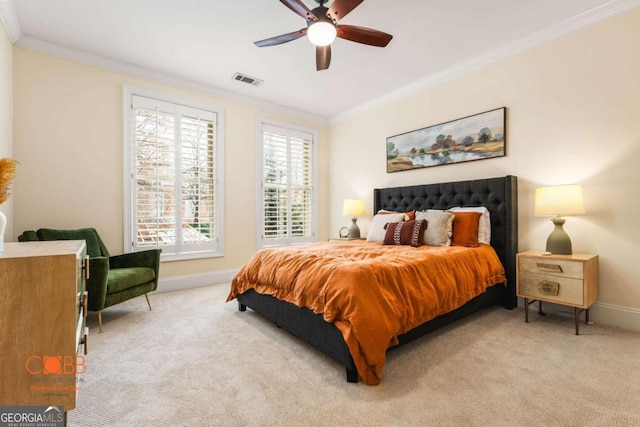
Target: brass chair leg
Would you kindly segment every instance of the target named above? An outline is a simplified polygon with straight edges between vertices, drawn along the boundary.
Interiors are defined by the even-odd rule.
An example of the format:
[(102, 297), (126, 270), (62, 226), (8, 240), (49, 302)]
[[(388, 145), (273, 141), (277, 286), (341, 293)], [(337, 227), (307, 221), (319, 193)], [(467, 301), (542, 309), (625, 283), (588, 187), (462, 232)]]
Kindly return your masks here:
[(102, 327), (102, 311), (98, 311), (98, 317), (99, 329), (99, 333), (101, 333), (103, 332)]
[(149, 297), (148, 299), (148, 294), (146, 293), (144, 294), (150, 311), (152, 310), (152, 308), (150, 304)]

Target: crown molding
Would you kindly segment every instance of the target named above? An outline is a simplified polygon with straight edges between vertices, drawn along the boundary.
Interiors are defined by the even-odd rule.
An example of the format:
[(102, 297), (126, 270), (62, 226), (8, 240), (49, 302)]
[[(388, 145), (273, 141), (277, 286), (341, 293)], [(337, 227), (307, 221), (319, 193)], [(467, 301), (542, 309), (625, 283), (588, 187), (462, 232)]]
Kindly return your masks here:
[(224, 90), (199, 82), (160, 72), (150, 69), (114, 60), (23, 35), (12, 2), (0, 1), (0, 20), (5, 28), (12, 44), (27, 49), (37, 51), (66, 59), (152, 81), (181, 89), (204, 94), (231, 102), (238, 103), (276, 114), (281, 114), (318, 124), (326, 126), (328, 122), (327, 118), (293, 109)]
[(580, 29), (628, 11), (640, 6), (640, 0), (612, 0), (566, 20), (525, 37), (502, 47), (471, 58), (430, 75), (398, 90), (386, 94), (371, 101), (329, 118), (329, 125), (333, 125), (380, 107), (415, 94), (462, 75), (528, 49), (545, 43)]
[(22, 33), (20, 25), (14, 10), (12, 2), (0, 1), (0, 21), (3, 25), (12, 44), (14, 44), (22, 37)]
[(119, 61), (27, 36), (22, 35), (18, 40), (16, 46), (26, 49), (41, 52), (54, 56), (111, 71), (128, 75), (162, 84), (176, 88), (210, 96), (219, 99), (252, 107), (272, 113), (285, 115), (321, 125), (328, 125), (327, 118), (267, 102), (251, 97), (214, 87), (200, 82), (161, 72), (151, 69)]
[(0, 19), (12, 43), (23, 48), (38, 51), (59, 57), (148, 80), (178, 88), (204, 94), (231, 102), (238, 103), (277, 114), (281, 114), (322, 125), (333, 125), (366, 112), (420, 92), (437, 85), (525, 50), (545, 43), (585, 27), (626, 12), (640, 6), (640, 0), (612, 0), (608, 2), (502, 47), (474, 57), (432, 74), (400, 89), (388, 93), (373, 100), (328, 118), (296, 110), (235, 93), (192, 80), (88, 53), (23, 35), (13, 7), (12, 2), (0, 1)]

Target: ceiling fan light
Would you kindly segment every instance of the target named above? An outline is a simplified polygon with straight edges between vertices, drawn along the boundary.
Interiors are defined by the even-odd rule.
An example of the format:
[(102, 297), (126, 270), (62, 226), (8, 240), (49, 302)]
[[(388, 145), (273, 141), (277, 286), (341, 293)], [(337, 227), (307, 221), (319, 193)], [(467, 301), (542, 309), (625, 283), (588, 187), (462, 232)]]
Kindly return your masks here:
[(332, 24), (328, 22), (320, 21), (321, 22), (316, 22), (309, 26), (307, 33), (308, 38), (310, 42), (317, 46), (325, 46), (331, 44), (335, 40), (337, 32), (336, 27)]

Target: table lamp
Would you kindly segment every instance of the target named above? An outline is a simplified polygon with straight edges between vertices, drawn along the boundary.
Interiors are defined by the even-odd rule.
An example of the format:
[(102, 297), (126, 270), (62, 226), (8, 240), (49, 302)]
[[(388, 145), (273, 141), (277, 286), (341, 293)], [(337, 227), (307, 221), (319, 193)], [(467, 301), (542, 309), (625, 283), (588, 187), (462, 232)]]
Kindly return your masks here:
[(546, 247), (546, 252), (555, 254), (572, 255), (572, 246), (570, 238), (563, 228), (565, 221), (561, 216), (564, 215), (571, 215), (584, 214), (585, 210), (581, 186), (576, 184), (571, 185), (562, 185), (536, 188), (535, 192), (534, 215), (539, 216), (552, 216), (551, 220), (554, 224), (554, 228), (547, 240)]
[(360, 199), (345, 199), (343, 207), (343, 215), (352, 217), (352, 224), (349, 230), (348, 238), (360, 238), (360, 230), (357, 224), (357, 217), (365, 215), (365, 205), (364, 200)]

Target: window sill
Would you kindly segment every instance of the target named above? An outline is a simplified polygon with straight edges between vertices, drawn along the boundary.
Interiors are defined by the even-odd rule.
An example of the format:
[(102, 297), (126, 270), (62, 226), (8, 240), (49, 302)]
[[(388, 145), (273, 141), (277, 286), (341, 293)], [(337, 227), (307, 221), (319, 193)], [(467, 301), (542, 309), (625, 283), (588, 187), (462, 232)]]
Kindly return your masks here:
[(190, 252), (175, 254), (162, 254), (160, 261), (161, 263), (166, 262), (181, 261), (197, 259), (223, 257), (225, 253), (217, 251), (204, 251), (200, 252)]

